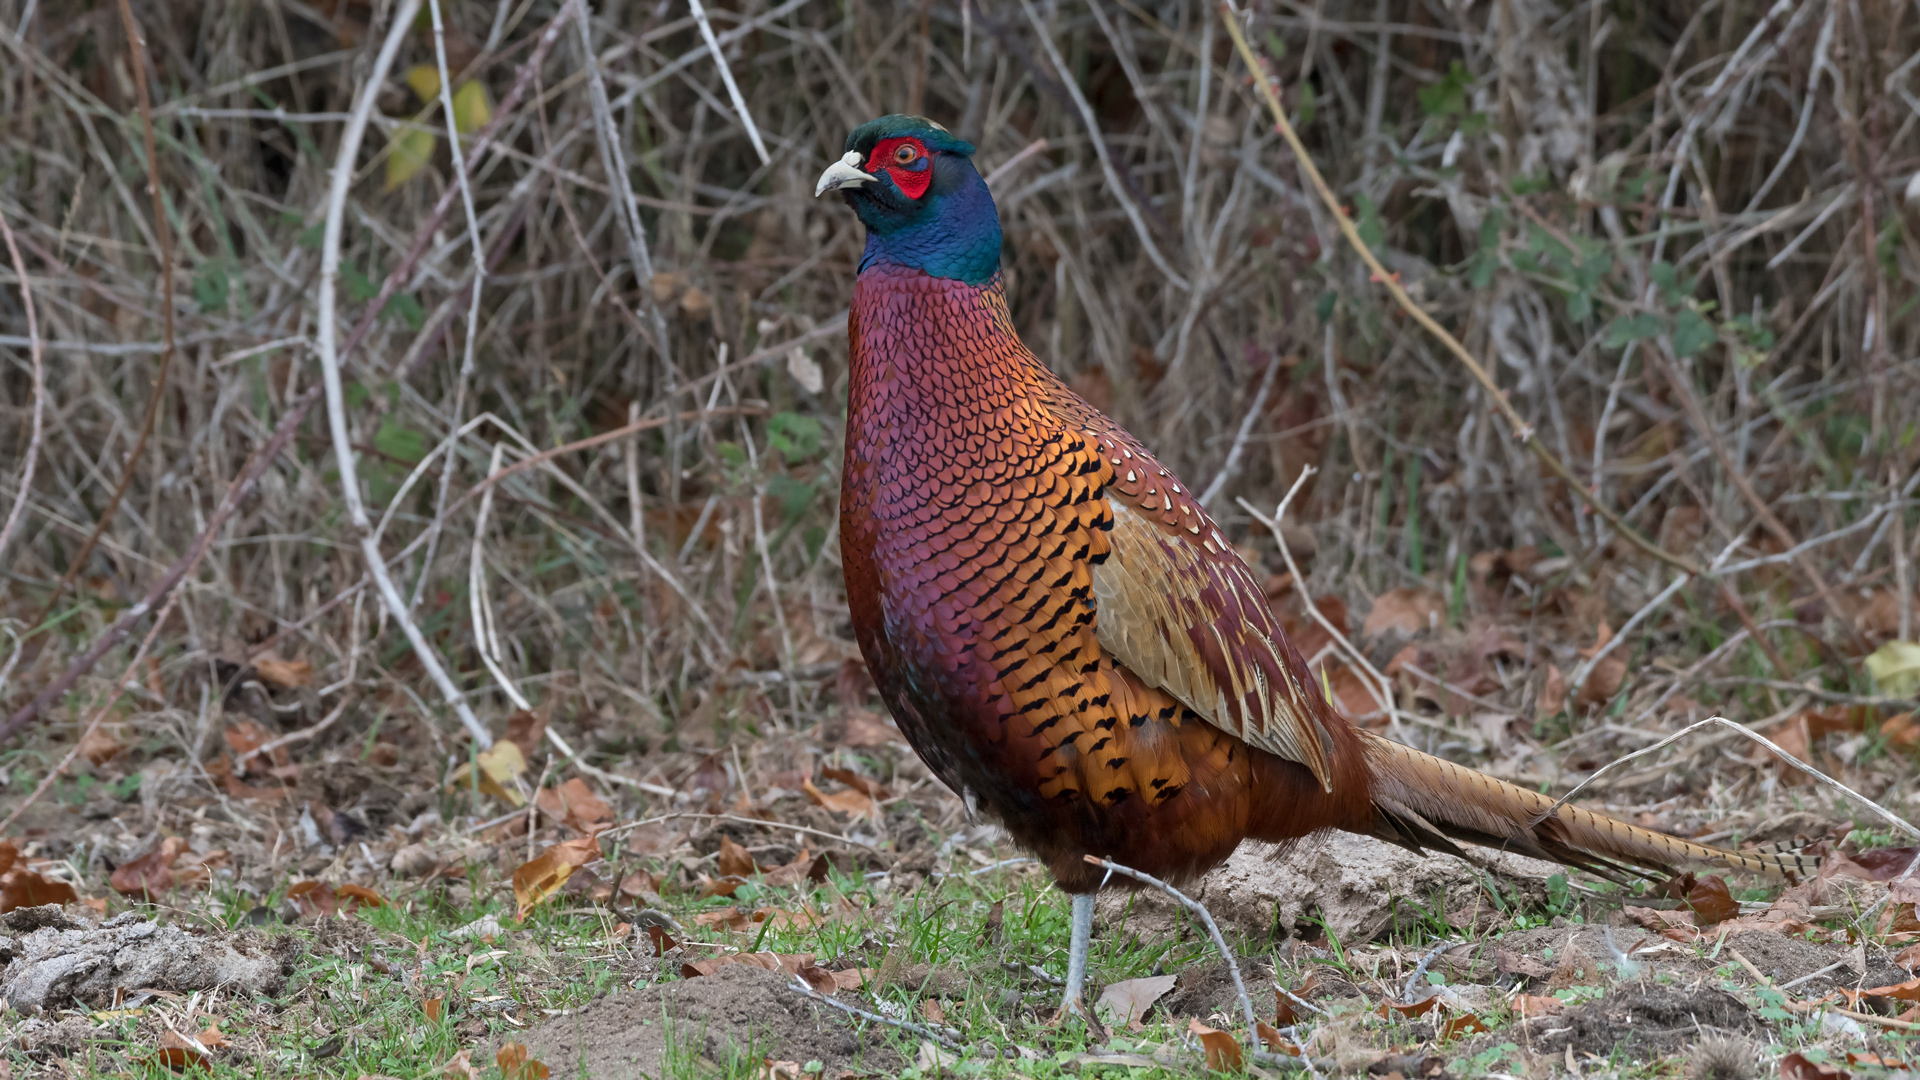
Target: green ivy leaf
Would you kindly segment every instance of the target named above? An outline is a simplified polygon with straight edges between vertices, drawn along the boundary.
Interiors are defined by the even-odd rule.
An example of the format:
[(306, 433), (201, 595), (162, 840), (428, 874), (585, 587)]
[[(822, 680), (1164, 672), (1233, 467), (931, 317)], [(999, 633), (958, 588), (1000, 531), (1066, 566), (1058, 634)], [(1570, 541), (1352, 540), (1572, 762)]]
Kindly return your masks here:
[(1607, 348), (1620, 349), (1633, 342), (1653, 337), (1660, 332), (1661, 324), (1659, 318), (1651, 314), (1642, 314), (1629, 317), (1617, 318), (1607, 326), (1604, 343)]
[(779, 473), (770, 477), (767, 484), (767, 493), (780, 503), (784, 521), (790, 521), (805, 513), (815, 499), (816, 491), (812, 484), (800, 481), (785, 473)]
[(1718, 337), (1714, 325), (1691, 307), (1681, 307), (1676, 316), (1672, 339), (1676, 355), (1683, 358), (1694, 356), (1717, 341)]
[(224, 267), (217, 261), (210, 261), (202, 266), (193, 278), (192, 289), (196, 304), (203, 313), (226, 309), (230, 294), (230, 279)]
[(779, 412), (770, 417), (768, 425), (768, 444), (770, 449), (783, 455), (789, 465), (797, 465), (818, 453), (823, 445), (825, 432), (819, 421), (809, 416), (790, 412)]
[(382, 424), (373, 441), (375, 449), (387, 456), (409, 464), (415, 463), (425, 456), (426, 439), (423, 434), (400, 424), (391, 417), (383, 418)]
[(1416, 94), (1422, 110), (1427, 116), (1436, 118), (1464, 114), (1466, 110), (1466, 90), (1472, 80), (1464, 65), (1457, 59), (1451, 63), (1448, 73), (1439, 81), (1419, 89)]

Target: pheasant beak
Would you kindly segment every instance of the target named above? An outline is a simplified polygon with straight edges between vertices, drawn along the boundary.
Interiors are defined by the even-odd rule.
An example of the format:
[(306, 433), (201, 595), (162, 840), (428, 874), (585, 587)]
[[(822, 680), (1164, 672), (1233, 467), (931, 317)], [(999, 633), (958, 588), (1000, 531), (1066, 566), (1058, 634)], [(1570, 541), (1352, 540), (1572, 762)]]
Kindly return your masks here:
[(843, 158), (829, 166), (821, 175), (816, 186), (816, 198), (830, 190), (860, 185), (877, 180), (875, 176), (860, 169), (863, 155), (858, 151), (848, 151)]

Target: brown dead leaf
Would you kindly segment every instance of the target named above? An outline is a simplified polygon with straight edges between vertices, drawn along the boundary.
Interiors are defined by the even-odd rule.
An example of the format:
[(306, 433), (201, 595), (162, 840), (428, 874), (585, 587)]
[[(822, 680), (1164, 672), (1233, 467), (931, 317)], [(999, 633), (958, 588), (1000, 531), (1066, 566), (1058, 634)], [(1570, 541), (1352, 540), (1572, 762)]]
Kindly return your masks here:
[(196, 1045), (195, 1041), (169, 1028), (161, 1032), (156, 1051), (143, 1059), (146, 1063), (159, 1065), (177, 1071), (210, 1069), (210, 1059), (202, 1047)]
[(1785, 1054), (1780, 1060), (1779, 1073), (1781, 1080), (1850, 1080), (1850, 1074), (1836, 1067), (1812, 1062), (1799, 1052)]
[(387, 901), (378, 893), (367, 887), (349, 883), (339, 887), (336, 891), (341, 910), (350, 911), (359, 906), (378, 908), (387, 906)]
[(496, 1063), (501, 1072), (503, 1080), (548, 1080), (550, 1069), (532, 1056), (530, 1050), (524, 1043), (512, 1042), (502, 1047), (496, 1054)]
[(759, 868), (757, 863), (747, 851), (730, 837), (723, 834), (717, 860), (717, 869), (720, 874), (727, 877), (748, 878), (755, 874)]
[[(1578, 703), (1597, 706), (1606, 704), (1617, 693), (1624, 682), (1628, 667), (1627, 659), (1622, 650), (1615, 648), (1592, 666), (1578, 696)], [(1612, 642), (1614, 634), (1609, 625), (1604, 619), (1600, 622), (1596, 644), (1590, 648), (1579, 650), (1579, 656), (1590, 661)]]
[(770, 868), (761, 867), (766, 885), (777, 887), (791, 887), (811, 878), (815, 857), (808, 849), (802, 848), (796, 857), (786, 864)]
[(750, 926), (748, 916), (735, 906), (730, 905), (723, 908), (697, 914), (692, 917), (692, 922), (697, 926), (743, 931)]
[(1145, 1026), (1144, 1019), (1155, 1003), (1173, 988), (1177, 980), (1172, 974), (1126, 980), (1107, 984), (1096, 1004), (1096, 1009), (1103, 1007), (1111, 1010), (1112, 1024), (1134, 1030), (1140, 1030)]
[(1920, 854), (1920, 847), (1888, 847), (1846, 855), (1837, 851), (1823, 858), (1820, 873), (1822, 878), (1845, 877), (1871, 881), (1891, 881), (1902, 877)]
[(102, 727), (94, 727), (87, 731), (79, 743), (78, 753), (96, 767), (103, 765), (124, 750), (125, 746), (114, 738)]
[(637, 870), (619, 879), (617, 890), (617, 896), (622, 899), (635, 900), (642, 898), (649, 893), (658, 893), (659, 879), (654, 875), (644, 870)]
[(1555, 664), (1548, 663), (1536, 701), (1535, 712), (1537, 718), (1544, 719), (1558, 714), (1564, 709), (1566, 702), (1566, 685), (1564, 675)]
[(1397, 1013), (1408, 1018), (1419, 1017), (1433, 1010), (1440, 1002), (1440, 997), (1436, 994), (1414, 1002), (1401, 1003), (1384, 1001), (1375, 1009), (1375, 1013), (1383, 1018), (1390, 1018), (1390, 1013)]
[(825, 767), (821, 771), (825, 778), (837, 781), (864, 794), (877, 801), (891, 797), (889, 791), (880, 783), (850, 770), (833, 767)]
[(1551, 974), (1551, 969), (1546, 963), (1529, 955), (1496, 948), (1493, 953), (1497, 970), (1503, 974), (1516, 974), (1532, 978), (1545, 978)]
[(1514, 1010), (1520, 1017), (1529, 1017), (1557, 1015), (1565, 1010), (1565, 1004), (1559, 998), (1548, 995), (1534, 995), (1522, 994), (1513, 999)]
[(1445, 1042), (1466, 1035), (1481, 1033), (1489, 1030), (1477, 1015), (1468, 1013), (1452, 1017), (1435, 1027), (1438, 1040)]
[(1440, 625), (1445, 619), (1446, 603), (1436, 591), (1424, 588), (1398, 588), (1379, 594), (1362, 625), (1361, 637), (1372, 638), (1390, 632), (1411, 636), (1423, 633)]
[(593, 833), (612, 825), (614, 818), (612, 808), (605, 800), (596, 795), (582, 779), (576, 777), (567, 780), (556, 787), (541, 789), (536, 796), (536, 802), (541, 811), (579, 832)]
[(179, 837), (166, 837), (153, 849), (145, 854), (120, 865), (111, 875), (110, 883), (115, 890), (123, 895), (151, 901), (175, 887), (176, 880), (171, 868), (179, 856), (188, 850), (188, 841)]
[(310, 685), (312, 678), (312, 664), (306, 660), (285, 660), (270, 656), (263, 656), (253, 660), (253, 665), (262, 682), (275, 689), (293, 689)]
[(1243, 1068), (1242, 1049), (1231, 1034), (1202, 1024), (1197, 1018), (1191, 1018), (1187, 1030), (1199, 1040), (1203, 1048), (1206, 1066), (1211, 1070), (1238, 1072)]
[(471, 1063), (472, 1050), (462, 1050), (442, 1066), (439, 1071), (446, 1080), (481, 1080), (482, 1072)]
[[(235, 772), (242, 775), (249, 770), (261, 768), (264, 763), (252, 757), (256, 751), (274, 739), (273, 735), (264, 726), (250, 719), (243, 719), (228, 723), (223, 735), (233, 755)], [(290, 753), (284, 746), (270, 752), (270, 765), (276, 767), (285, 766), (291, 763)]]
[(1699, 933), (1694, 923), (1694, 913), (1685, 910), (1669, 911), (1628, 905), (1623, 907), (1623, 914), (1646, 930), (1655, 932), (1668, 939), (1680, 942), (1690, 942), (1698, 938)]
[(303, 916), (311, 918), (333, 916), (339, 912), (338, 896), (332, 886), (324, 882), (315, 880), (304, 880), (290, 885), (286, 897), (292, 901)]
[(547, 726), (545, 711), (518, 710), (508, 717), (504, 739), (515, 744), (521, 751), (523, 758), (531, 759), (537, 752)]
[(1706, 876), (1696, 878), (1686, 894), (1685, 903), (1695, 916), (1695, 926), (1703, 928), (1737, 917), (1739, 913), (1739, 905), (1731, 896), (1727, 883), (1723, 877)]
[(601, 853), (595, 836), (580, 836), (552, 845), (533, 859), (523, 864), (514, 871), (512, 879), (516, 903), (517, 918), (524, 921), (533, 908), (549, 899), (558, 892), (575, 870), (599, 858)]
[(1920, 968), (1920, 944), (1916, 944), (1905, 947), (1893, 956), (1893, 962), (1899, 966), (1905, 968), (1911, 972)]
[(17, 847), (9, 840), (0, 839), (0, 914), (20, 908), (76, 902), (79, 898), (72, 885), (65, 882), (49, 879), (31, 869), (19, 855)]
[(921, 1000), (920, 1009), (923, 1018), (934, 1025), (944, 1025), (946, 1021), (943, 1008), (938, 998), (928, 997)]
[(864, 708), (848, 709), (846, 716), (846, 732), (842, 740), (844, 745), (855, 748), (877, 748), (904, 741), (904, 737), (892, 723), (882, 716)]
[(813, 783), (811, 779), (803, 780), (803, 790), (813, 802), (831, 811), (855, 817), (865, 816), (873, 811), (875, 805), (872, 799), (859, 791), (852, 790), (830, 794), (824, 793)]
[(661, 957), (667, 952), (679, 947), (679, 943), (662, 927), (656, 924), (648, 924), (645, 930), (653, 947), (655, 957)]
[(423, 999), (423, 1013), (428, 1023), (433, 1024), (439, 1024), (445, 1016), (445, 998), (440, 995)]

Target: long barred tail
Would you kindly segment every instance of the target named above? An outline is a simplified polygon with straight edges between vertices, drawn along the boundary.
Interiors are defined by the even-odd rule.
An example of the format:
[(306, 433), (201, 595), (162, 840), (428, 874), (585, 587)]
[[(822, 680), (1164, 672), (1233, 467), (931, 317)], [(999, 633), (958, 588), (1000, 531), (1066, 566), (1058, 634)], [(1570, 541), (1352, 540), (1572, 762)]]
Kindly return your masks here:
[(1792, 853), (1733, 852), (1646, 829), (1566, 804), (1553, 811), (1553, 799), (1365, 732), (1372, 782), (1375, 837), (1418, 851), (1432, 849), (1461, 855), (1455, 841), (1506, 850), (1582, 869), (1618, 880), (1638, 870), (1671, 874), (1700, 865), (1793, 877), (1814, 873), (1820, 860)]

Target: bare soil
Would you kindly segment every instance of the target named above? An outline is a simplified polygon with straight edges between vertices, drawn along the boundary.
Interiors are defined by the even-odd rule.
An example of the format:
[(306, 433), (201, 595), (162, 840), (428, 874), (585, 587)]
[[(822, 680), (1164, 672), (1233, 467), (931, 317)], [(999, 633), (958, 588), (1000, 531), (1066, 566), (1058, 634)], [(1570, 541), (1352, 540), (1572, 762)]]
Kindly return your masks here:
[(536, 1026), (519, 1039), (559, 1076), (585, 1075), (600, 1080), (659, 1077), (673, 1064), (699, 1060), (725, 1068), (742, 1061), (757, 1064), (764, 1059), (823, 1063), (825, 1076), (895, 1072), (904, 1062), (885, 1033), (857, 1030), (845, 1015), (815, 1004), (792, 990), (781, 974), (737, 964), (707, 976), (617, 993)]

